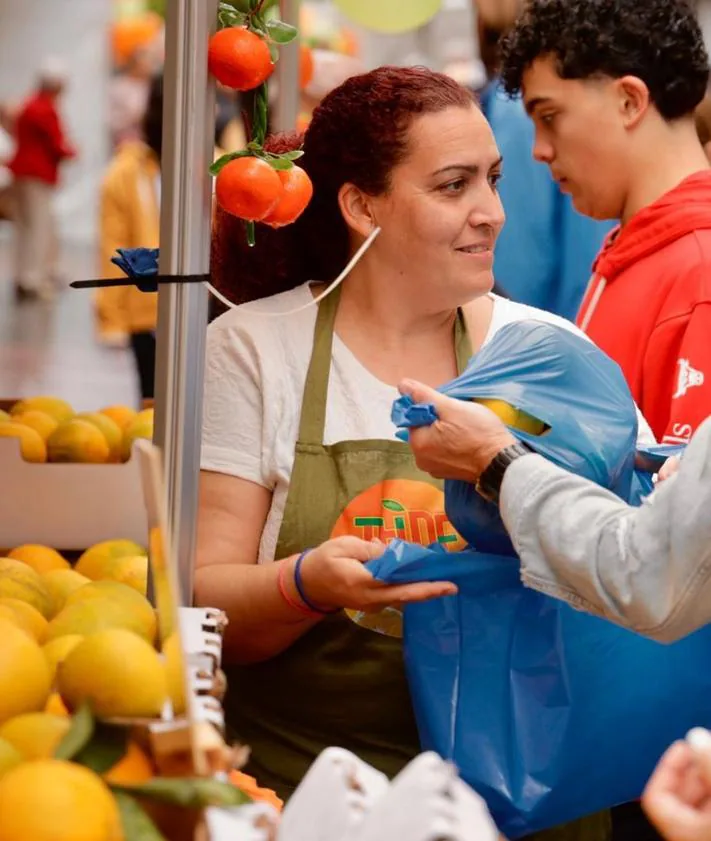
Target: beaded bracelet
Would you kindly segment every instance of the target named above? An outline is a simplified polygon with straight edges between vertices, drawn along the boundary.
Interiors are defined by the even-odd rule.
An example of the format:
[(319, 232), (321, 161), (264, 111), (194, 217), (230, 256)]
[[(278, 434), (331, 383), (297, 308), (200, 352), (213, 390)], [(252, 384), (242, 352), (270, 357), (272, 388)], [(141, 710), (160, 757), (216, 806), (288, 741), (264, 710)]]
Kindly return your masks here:
[(301, 567), (304, 559), (310, 550), (305, 550), (299, 557), (296, 562), (294, 569), (294, 583), (299, 596), (308, 609), (317, 615), (323, 616), (335, 614), (340, 612), (340, 608), (326, 610), (319, 607), (308, 598), (304, 590), (301, 572)]

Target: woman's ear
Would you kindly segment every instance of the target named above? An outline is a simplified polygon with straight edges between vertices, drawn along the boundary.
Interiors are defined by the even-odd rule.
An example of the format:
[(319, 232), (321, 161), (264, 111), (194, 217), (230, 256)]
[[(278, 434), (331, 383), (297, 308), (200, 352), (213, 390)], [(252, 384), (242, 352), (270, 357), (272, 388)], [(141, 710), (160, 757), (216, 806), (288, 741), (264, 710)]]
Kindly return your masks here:
[(341, 213), (349, 228), (365, 237), (369, 236), (377, 225), (374, 216), (370, 197), (354, 185), (346, 182), (340, 189), (338, 195), (338, 200)]

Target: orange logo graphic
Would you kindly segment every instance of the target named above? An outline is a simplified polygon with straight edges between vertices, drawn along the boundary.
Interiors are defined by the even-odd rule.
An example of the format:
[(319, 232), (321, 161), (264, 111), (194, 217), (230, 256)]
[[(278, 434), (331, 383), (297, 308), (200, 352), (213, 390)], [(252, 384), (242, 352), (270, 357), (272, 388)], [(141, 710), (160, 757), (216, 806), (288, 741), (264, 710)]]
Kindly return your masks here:
[(422, 481), (395, 479), (384, 481), (373, 486), (350, 502), (334, 526), (331, 537), (353, 535), (366, 540), (377, 538), (387, 543), (396, 538), (425, 546), (438, 542), (451, 551), (459, 551), (465, 547), (465, 542), (457, 533), (446, 516), (443, 491)]

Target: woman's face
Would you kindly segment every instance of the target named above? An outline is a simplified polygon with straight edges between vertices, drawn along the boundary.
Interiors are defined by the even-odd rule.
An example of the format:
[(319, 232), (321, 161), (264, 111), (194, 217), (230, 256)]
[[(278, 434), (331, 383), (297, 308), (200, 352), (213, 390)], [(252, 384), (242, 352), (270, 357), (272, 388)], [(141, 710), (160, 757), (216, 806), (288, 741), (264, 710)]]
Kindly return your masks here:
[(381, 232), (373, 247), (379, 259), (404, 278), (409, 293), (414, 293), (425, 309), (434, 311), (457, 306), (486, 293), (492, 288), (494, 244), (506, 217), (496, 188), (501, 172), (501, 158), (490, 127), (480, 110), (473, 105), (469, 108), (453, 107), (441, 112), (417, 117), (409, 130), (407, 157), (392, 171), (390, 188), (387, 193), (371, 200), (371, 206)]

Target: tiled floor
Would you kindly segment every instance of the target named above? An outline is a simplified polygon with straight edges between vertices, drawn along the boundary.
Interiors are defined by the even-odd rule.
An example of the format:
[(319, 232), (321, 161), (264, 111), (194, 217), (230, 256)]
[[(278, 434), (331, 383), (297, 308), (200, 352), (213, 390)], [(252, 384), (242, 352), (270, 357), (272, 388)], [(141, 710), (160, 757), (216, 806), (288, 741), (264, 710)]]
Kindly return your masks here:
[[(136, 405), (138, 401), (137, 386), (130, 351), (106, 349), (97, 344), (94, 337), (91, 291), (64, 289), (53, 302), (15, 302), (12, 281), (12, 252), (7, 229), (0, 231), (0, 400), (48, 393), (66, 399), (78, 410), (95, 410), (112, 403)], [(62, 266), (69, 280), (94, 277), (95, 267), (93, 248), (66, 245), (63, 251)]]

